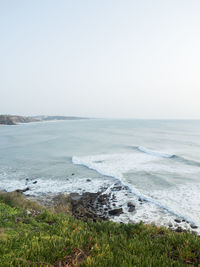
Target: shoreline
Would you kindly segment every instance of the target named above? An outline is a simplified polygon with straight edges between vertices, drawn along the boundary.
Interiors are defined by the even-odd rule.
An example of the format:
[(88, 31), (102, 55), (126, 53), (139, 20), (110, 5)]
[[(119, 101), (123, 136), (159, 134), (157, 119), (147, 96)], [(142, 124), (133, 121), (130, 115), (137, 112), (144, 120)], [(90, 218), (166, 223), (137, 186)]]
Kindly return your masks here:
[[(113, 221), (118, 223), (127, 224), (135, 224), (140, 223), (131, 220), (124, 222), (120, 220), (120, 215), (124, 216), (127, 212), (131, 214), (136, 214), (137, 212), (138, 205), (140, 206), (146, 203), (146, 201), (138, 197), (137, 203), (132, 200), (126, 203), (126, 211), (124, 206), (118, 203), (116, 193), (119, 193), (124, 190), (127, 190), (126, 186), (124, 186), (119, 183), (115, 183), (111, 189), (111, 190), (108, 194), (107, 191), (108, 187), (103, 187), (97, 192), (79, 192), (48, 194), (44, 194), (40, 196), (35, 196), (28, 194), (24, 194), (22, 193), (27, 192), (31, 189), (27, 187), (23, 190), (14, 190), (24, 195), (26, 199), (35, 201), (44, 207), (51, 210), (55, 210), (57, 212), (63, 212), (73, 216), (78, 220), (87, 221), (97, 222), (104, 221)], [(194, 233), (200, 235), (197, 231), (198, 227), (190, 222), (180, 218), (174, 218), (174, 223), (168, 223), (167, 225), (159, 224), (159, 225), (154, 222), (147, 222), (141, 218), (140, 222), (141, 222), (146, 225), (155, 225), (159, 227), (164, 227), (172, 231), (179, 232), (187, 232)], [(189, 227), (185, 228), (182, 224), (185, 224)]]

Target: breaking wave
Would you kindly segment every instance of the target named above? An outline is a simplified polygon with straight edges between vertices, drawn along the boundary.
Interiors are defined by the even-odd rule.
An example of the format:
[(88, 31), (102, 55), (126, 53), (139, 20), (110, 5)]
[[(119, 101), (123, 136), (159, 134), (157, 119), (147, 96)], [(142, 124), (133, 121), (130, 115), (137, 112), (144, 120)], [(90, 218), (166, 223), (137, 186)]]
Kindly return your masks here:
[(120, 181), (123, 186), (128, 186), (129, 190), (133, 194), (137, 197), (146, 201), (166, 211), (173, 216), (177, 216), (193, 223), (193, 219), (189, 216), (178, 212), (178, 209), (175, 209), (164, 203), (158, 199), (147, 195), (136, 188), (131, 184), (127, 183), (126, 179), (124, 178), (123, 174), (133, 169), (137, 172), (139, 170), (146, 168), (147, 171), (149, 171), (153, 168), (163, 168), (163, 164), (159, 165), (159, 158), (156, 165), (152, 161), (153, 155), (146, 155), (139, 154), (135, 155), (133, 152), (128, 154), (106, 154), (90, 156), (79, 157), (73, 156), (71, 161), (75, 164), (84, 166), (90, 169), (92, 169), (105, 176), (112, 177)]
[(185, 158), (184, 157), (173, 154), (157, 151), (145, 148), (146, 147), (138, 146), (133, 146), (132, 148), (138, 151), (143, 152), (152, 156), (164, 158), (168, 158), (176, 160), (176, 161), (187, 165), (200, 167), (200, 162), (193, 160)]

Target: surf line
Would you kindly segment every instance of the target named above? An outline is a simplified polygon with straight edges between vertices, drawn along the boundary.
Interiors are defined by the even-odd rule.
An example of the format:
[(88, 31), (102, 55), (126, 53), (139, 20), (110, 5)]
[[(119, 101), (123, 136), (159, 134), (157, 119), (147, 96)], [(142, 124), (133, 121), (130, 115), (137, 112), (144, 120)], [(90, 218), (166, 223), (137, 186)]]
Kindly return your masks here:
[[(123, 175), (122, 177), (118, 177), (113, 175), (109, 175), (91, 166), (91, 164), (88, 164), (83, 162), (79, 159), (78, 158), (73, 156), (72, 159), (72, 163), (76, 165), (81, 165), (93, 170), (94, 170), (104, 176), (113, 178), (119, 181), (123, 187), (128, 187), (129, 191), (139, 199), (139, 198), (144, 201), (148, 202), (156, 206), (157, 206), (166, 211), (170, 214), (174, 216), (184, 220), (190, 223), (190, 224), (194, 224), (197, 225), (192, 219), (183, 215), (173, 211), (173, 210), (157, 201), (142, 194), (136, 189), (135, 189), (129, 184), (123, 182)], [(114, 187), (114, 182), (113, 184), (109, 186), (106, 190), (107, 191), (102, 192), (102, 194), (109, 193), (107, 192), (111, 191), (112, 187)]]

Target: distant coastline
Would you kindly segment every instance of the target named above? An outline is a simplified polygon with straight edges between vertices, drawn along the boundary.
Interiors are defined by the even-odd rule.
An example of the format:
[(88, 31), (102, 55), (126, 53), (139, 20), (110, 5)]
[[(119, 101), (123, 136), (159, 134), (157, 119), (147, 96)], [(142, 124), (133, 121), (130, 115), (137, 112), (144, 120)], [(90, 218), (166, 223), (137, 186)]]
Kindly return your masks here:
[(47, 116), (43, 115), (39, 116), (27, 116), (9, 115), (0, 115), (0, 125), (16, 125), (20, 123), (25, 123), (36, 122), (58, 120), (75, 120), (90, 119), (85, 117), (65, 116)]

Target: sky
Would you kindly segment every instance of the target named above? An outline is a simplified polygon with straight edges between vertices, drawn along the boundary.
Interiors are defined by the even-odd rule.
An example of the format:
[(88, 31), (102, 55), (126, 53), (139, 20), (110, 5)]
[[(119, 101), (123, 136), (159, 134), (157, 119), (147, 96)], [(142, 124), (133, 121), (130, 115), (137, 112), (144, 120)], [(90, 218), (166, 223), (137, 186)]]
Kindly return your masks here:
[(0, 114), (37, 115), (60, 115), (114, 118), (163, 119), (200, 119), (200, 0), (194, 0), (140, 0), (47, 0), (0, 0)]

